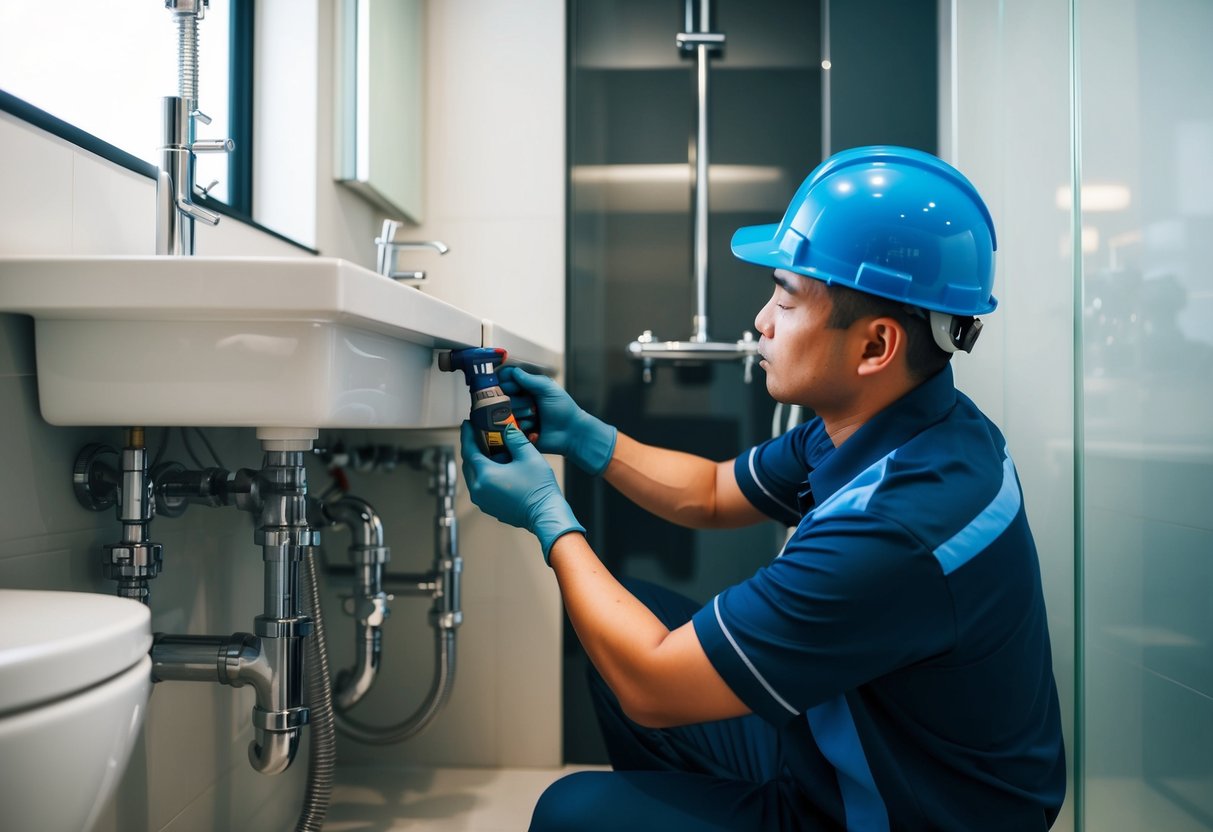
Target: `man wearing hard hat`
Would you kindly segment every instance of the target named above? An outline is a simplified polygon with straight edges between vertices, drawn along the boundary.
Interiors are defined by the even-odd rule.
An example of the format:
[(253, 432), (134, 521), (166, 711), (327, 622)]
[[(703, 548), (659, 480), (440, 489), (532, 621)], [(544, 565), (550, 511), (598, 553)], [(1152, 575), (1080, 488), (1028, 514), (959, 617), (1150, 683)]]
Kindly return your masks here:
[[(768, 391), (780, 402), (806, 406), (817, 418), (723, 463), (641, 444), (584, 412), (552, 381), (507, 367), (504, 386), (534, 396), (540, 416), (536, 450), (517, 429), (506, 434), (513, 462), (497, 464), (480, 453), (464, 425), (464, 472), (473, 501), (487, 513), (535, 533), (559, 583), (567, 612), (596, 670), (595, 697), (614, 772), (579, 772), (553, 783), (535, 807), (532, 830), (1044, 830), (1054, 822), (1065, 793), (1065, 761), (1038, 560), (1014, 466), (1000, 431), (953, 385), (950, 356), (973, 348), (983, 315), (993, 311), (995, 229), (985, 204), (965, 176), (930, 154), (898, 147), (865, 147), (836, 154), (812, 172), (793, 198), (781, 223), (737, 230), (731, 248), (739, 259), (773, 269), (774, 292), (755, 320)], [(795, 528), (772, 563), (702, 606), (650, 584), (626, 589), (608, 573), (588, 544), (541, 453), (561, 453), (659, 517), (696, 528), (735, 527), (773, 518)]]

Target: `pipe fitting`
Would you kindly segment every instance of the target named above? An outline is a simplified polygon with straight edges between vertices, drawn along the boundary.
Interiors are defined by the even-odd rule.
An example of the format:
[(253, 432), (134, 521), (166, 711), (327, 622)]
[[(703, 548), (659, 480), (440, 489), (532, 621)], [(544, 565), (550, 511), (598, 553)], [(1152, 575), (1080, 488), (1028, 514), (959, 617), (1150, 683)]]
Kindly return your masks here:
[(258, 662), (247, 670), (249, 682), (262, 684), (252, 716), (257, 738), (249, 745), (249, 761), (258, 772), (273, 774), (284, 772), (294, 759), (302, 726), (308, 723), (308, 709), (304, 704), (304, 641), (312, 632), (312, 620), (301, 612), (300, 564), (319, 541), (319, 534), (307, 525), (306, 475), (303, 451), (280, 450), (262, 440), (266, 450), (263, 467), (255, 476), (259, 493), (260, 517), (254, 539), (262, 548), (264, 576), (264, 612), (254, 620), (265, 667)]
[(353, 615), (357, 622), (355, 637), (355, 653), (353, 666), (337, 673), (333, 704), (340, 711), (346, 710), (361, 700), (369, 691), (378, 675), (382, 649), (382, 625), (390, 615), (389, 602), (394, 598), (383, 591), (383, 566), (390, 561), (390, 547), (385, 546), (382, 520), (372, 506), (360, 498), (348, 495), (332, 503), (319, 505), (319, 513), (331, 524), (345, 526), (350, 530), (352, 541), (348, 551), (357, 579), (355, 595), (347, 600), (346, 611)]

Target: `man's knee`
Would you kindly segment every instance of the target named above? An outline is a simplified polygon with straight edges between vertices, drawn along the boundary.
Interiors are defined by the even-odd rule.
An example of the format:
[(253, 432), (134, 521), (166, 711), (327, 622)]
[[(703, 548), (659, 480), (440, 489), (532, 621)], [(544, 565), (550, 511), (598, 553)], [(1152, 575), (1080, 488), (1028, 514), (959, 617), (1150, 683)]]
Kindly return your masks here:
[(607, 823), (608, 819), (603, 817), (602, 808), (599, 804), (603, 791), (603, 777), (611, 777), (609, 772), (578, 772), (564, 777), (550, 785), (539, 798), (533, 813), (530, 828), (531, 832), (565, 832), (569, 830), (581, 830), (606, 829), (610, 826), (596, 826), (597, 823)]

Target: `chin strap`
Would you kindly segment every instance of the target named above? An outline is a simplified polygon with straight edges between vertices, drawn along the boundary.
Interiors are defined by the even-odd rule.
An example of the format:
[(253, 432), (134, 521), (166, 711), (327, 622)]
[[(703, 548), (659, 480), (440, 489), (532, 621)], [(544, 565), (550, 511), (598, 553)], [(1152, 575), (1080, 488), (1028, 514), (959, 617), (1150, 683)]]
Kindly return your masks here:
[(953, 353), (960, 351), (971, 352), (982, 330), (982, 324), (979, 318), (968, 316), (955, 316), (932, 310), (929, 314), (930, 329), (937, 345), (946, 352)]

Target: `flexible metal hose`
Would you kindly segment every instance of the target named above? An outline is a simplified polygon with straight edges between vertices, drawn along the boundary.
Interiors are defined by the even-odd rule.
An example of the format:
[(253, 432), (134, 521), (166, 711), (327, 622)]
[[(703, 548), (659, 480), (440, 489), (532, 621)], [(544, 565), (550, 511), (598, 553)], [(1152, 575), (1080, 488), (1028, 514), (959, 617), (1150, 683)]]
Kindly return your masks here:
[(310, 712), (310, 737), (307, 785), (302, 810), (296, 826), (297, 832), (320, 832), (330, 803), (336, 759), (336, 749), (331, 684), (324, 625), (314, 555), (310, 555), (304, 559), (305, 599), (309, 608), (307, 612), (314, 624), (313, 636), (306, 640), (307, 695)]
[(179, 97), (196, 103), (198, 99), (198, 21), (197, 13), (174, 13), (175, 22), (178, 28), (178, 58), (179, 64), (178, 93)]
[(435, 668), (430, 689), (424, 701), (412, 715), (402, 722), (387, 726), (370, 726), (353, 719), (340, 711), (335, 713), (337, 727), (343, 734), (361, 742), (372, 745), (386, 745), (404, 741), (421, 732), (433, 719), (446, 703), (454, 682), (456, 663), (455, 630), (435, 627)]

